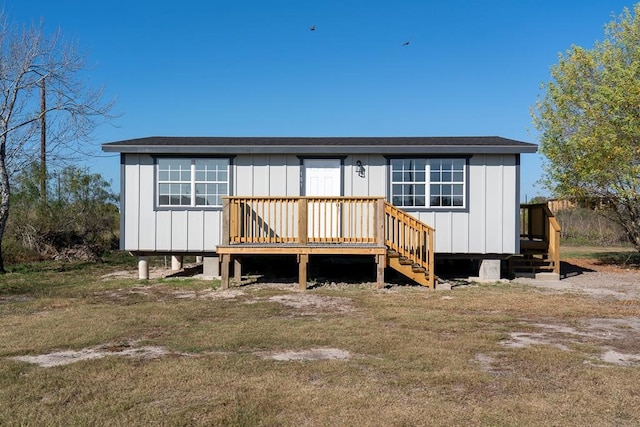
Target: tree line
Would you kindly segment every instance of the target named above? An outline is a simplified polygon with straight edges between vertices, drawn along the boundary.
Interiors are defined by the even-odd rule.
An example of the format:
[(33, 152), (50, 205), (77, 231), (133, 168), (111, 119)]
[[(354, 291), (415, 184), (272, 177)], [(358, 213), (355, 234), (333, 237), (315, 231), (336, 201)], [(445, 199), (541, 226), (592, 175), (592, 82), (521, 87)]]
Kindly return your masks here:
[(47, 178), (47, 198), (45, 202), (41, 190), (41, 170), (39, 164), (35, 163), (21, 171), (12, 180), (11, 213), (6, 229), (4, 243), (6, 261), (13, 263), (52, 258), (64, 260), (75, 259), (98, 260), (103, 253), (118, 248), (119, 230), (119, 213), (117, 203), (118, 196), (111, 191), (110, 184), (99, 175), (75, 166), (64, 166), (49, 174)]

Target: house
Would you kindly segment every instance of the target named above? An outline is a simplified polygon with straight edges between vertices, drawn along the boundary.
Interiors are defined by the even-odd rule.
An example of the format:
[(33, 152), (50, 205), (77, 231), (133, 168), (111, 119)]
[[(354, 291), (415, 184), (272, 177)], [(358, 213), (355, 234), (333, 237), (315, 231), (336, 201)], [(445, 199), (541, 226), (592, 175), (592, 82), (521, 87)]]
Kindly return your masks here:
[(153, 254), (196, 255), (204, 257), (205, 270), (216, 275), (221, 271), (224, 285), (228, 284), (231, 269), (239, 276), (243, 257), (259, 254), (286, 254), (298, 257), (301, 287), (305, 287), (308, 258), (318, 254), (371, 255), (376, 262), (378, 283), (383, 283), (385, 267), (394, 268), (417, 282), (434, 288), (434, 257), (465, 257), (479, 260), (479, 276), (484, 279), (500, 278), (500, 261), (520, 253), (520, 154), (536, 152), (537, 145), (499, 137), (482, 137), (150, 137), (107, 143), (101, 147), (107, 152), (119, 152), (121, 156), (121, 248), (139, 256), (141, 277), (145, 275), (146, 257)]

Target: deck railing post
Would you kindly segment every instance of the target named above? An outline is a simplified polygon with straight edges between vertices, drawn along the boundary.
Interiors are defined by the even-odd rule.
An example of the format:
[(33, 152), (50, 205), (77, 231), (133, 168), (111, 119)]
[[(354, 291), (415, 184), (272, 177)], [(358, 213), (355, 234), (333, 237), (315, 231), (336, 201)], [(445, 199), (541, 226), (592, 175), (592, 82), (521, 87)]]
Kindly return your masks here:
[(230, 202), (229, 198), (223, 198), (222, 203), (223, 218), (222, 223), (222, 228), (221, 245), (229, 245), (230, 241)]
[(308, 242), (308, 199), (304, 198), (300, 198), (298, 201), (298, 242), (303, 245), (306, 245)]
[(385, 199), (381, 198), (375, 201), (374, 226), (375, 240), (377, 245), (381, 246), (385, 246), (385, 225), (386, 221), (385, 214)]

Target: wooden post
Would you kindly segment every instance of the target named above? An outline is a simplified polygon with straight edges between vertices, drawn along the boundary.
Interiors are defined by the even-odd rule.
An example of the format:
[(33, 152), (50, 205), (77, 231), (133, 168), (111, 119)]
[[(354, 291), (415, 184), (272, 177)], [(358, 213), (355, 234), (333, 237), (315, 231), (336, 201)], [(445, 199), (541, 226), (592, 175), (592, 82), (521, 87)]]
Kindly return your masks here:
[[(230, 202), (228, 198), (223, 198), (222, 201), (223, 206), (222, 207), (223, 216), (222, 223), (222, 228), (221, 245), (229, 245), (230, 241)], [(224, 263), (224, 256), (223, 261)]]
[(381, 198), (376, 201), (375, 209), (374, 222), (374, 229), (376, 244), (380, 246), (385, 246), (385, 200)]
[(221, 274), (221, 285), (222, 289), (228, 289), (229, 287), (229, 270), (230, 258), (230, 254), (222, 254), (222, 261), (221, 265), (222, 269)]
[(234, 258), (234, 281), (236, 284), (240, 284), (242, 280), (241, 278), (242, 274), (242, 269), (241, 262), (240, 258), (237, 256), (235, 257)]
[(305, 245), (308, 243), (308, 199), (304, 198), (300, 198), (298, 201), (298, 240), (300, 244)]
[(384, 272), (386, 261), (386, 255), (384, 254), (379, 254), (374, 257), (376, 257), (377, 271), (377, 278), (376, 280), (377, 284), (377, 288), (380, 289), (384, 288), (385, 283), (384, 282)]
[(428, 260), (428, 267), (429, 271), (428, 275), (429, 287), (434, 290), (436, 285), (435, 280), (435, 271), (434, 273), (435, 268), (434, 247), (434, 230), (430, 229), (427, 235), (428, 248), (427, 252)]
[(307, 289), (307, 268), (309, 256), (308, 254), (298, 254), (299, 272), (299, 287), (302, 291)]

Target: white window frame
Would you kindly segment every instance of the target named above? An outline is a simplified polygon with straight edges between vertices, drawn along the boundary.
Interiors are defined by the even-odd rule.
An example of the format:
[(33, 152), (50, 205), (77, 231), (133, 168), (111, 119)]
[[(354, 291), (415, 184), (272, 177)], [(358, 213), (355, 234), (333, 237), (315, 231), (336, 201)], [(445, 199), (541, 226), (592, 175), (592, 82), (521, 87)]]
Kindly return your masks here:
[[(468, 163), (466, 158), (458, 157), (396, 157), (389, 160), (389, 199), (391, 203), (398, 207), (406, 209), (460, 210), (467, 209), (467, 175)], [(414, 203), (420, 201), (423, 196), (414, 194), (408, 195), (414, 204), (403, 204), (407, 199), (403, 193), (396, 193), (394, 189), (404, 186), (424, 186), (424, 205)], [(412, 169), (394, 170), (394, 161), (419, 161), (424, 162), (424, 176), (421, 169)], [(433, 203), (432, 197), (439, 197), (441, 202), (445, 196), (450, 198), (450, 205), (440, 205)], [(461, 205), (454, 205), (454, 198), (461, 198)], [(410, 180), (406, 179), (405, 173), (413, 174), (414, 178)], [(434, 168), (436, 164), (445, 164), (444, 168), (440, 167)], [(432, 180), (437, 173), (440, 180)], [(440, 188), (438, 193), (434, 192), (436, 186)], [(402, 174), (402, 180), (394, 179)], [(442, 189), (446, 189), (443, 195)], [(397, 204), (398, 198), (401, 203)]]
[[(156, 205), (160, 208), (166, 209), (179, 208), (218, 208), (222, 207), (222, 202), (219, 198), (219, 203), (215, 204), (198, 204), (199, 195), (196, 191), (197, 186), (202, 185), (208, 186), (210, 185), (217, 186), (222, 185), (226, 186), (226, 191), (222, 192), (205, 193), (203, 197), (212, 196), (218, 198), (229, 195), (231, 183), (231, 159), (227, 158), (213, 157), (198, 157), (194, 158), (178, 157), (157, 157), (155, 167), (156, 171), (155, 175), (156, 187)], [(197, 168), (196, 163), (200, 160), (222, 160), (226, 162), (225, 179), (218, 179), (218, 174), (222, 172), (219, 168), (214, 171), (202, 170)], [(171, 197), (176, 196), (181, 197), (182, 187), (178, 193), (160, 191), (163, 185), (176, 186), (174, 185), (188, 186), (189, 190), (189, 203), (170, 204)], [(189, 162), (189, 170), (183, 169), (176, 169), (162, 170), (160, 164), (164, 161)], [(217, 179), (198, 179), (197, 172), (213, 173)], [(176, 180), (171, 178), (171, 172), (178, 173), (180, 179)], [(162, 203), (160, 199), (164, 196), (169, 196), (169, 203)], [(169, 172), (167, 179), (162, 179), (163, 172)], [(188, 180), (181, 179), (183, 174), (188, 172)]]

